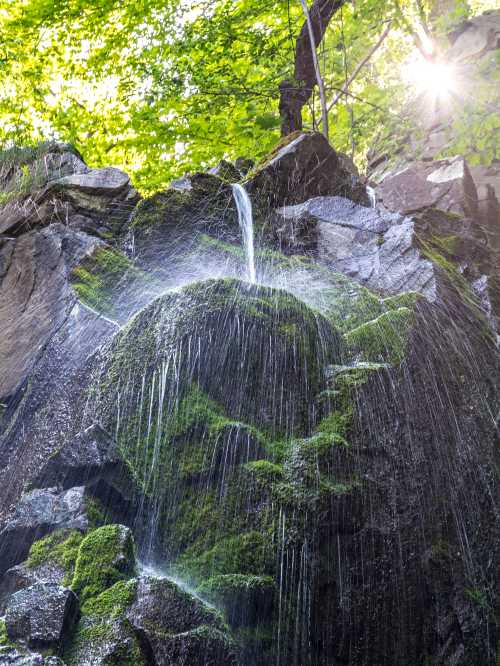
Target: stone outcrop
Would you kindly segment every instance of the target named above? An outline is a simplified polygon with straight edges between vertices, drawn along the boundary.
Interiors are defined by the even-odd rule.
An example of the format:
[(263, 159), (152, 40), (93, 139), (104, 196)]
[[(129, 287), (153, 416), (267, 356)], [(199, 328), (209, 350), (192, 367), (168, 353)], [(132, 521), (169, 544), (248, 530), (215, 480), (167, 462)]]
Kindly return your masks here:
[(51, 583), (39, 583), (11, 595), (7, 605), (5, 615), (5, 624), (8, 638), (15, 642), (23, 642), (32, 648), (59, 648), (62, 642), (72, 630), (78, 618), (78, 602), (74, 593), (70, 590)]
[(342, 196), (358, 203), (368, 205), (368, 197), (366, 191), (353, 164), (344, 156), (334, 150), (321, 133), (303, 133), (299, 132), (288, 137), (263, 164), (257, 165), (244, 184), (260, 208), (268, 210), (275, 207), (302, 202), (312, 197), (329, 195)]
[(63, 491), (53, 488), (34, 490), (23, 496), (17, 505), (14, 514), (6, 524), (0, 534), (0, 569), (3, 573), (12, 566), (24, 560), (33, 542), (54, 530), (62, 528), (84, 530), (89, 527), (84, 486), (80, 486)]
[[(40, 198), (41, 218), (11, 226), (1, 248), (9, 289), (1, 293), (12, 320), (6, 366), (0, 454), (0, 565), (0, 607), (7, 609), (6, 632), (0, 631), (0, 663), (50, 664), (40, 645), (51, 645), (65, 665), (266, 666), (270, 664), (378, 666), (427, 662), (444, 666), (493, 665), (496, 636), (494, 605), (499, 582), (491, 554), (498, 550), (498, 422), (498, 298), (493, 195), (486, 181), (460, 158), (414, 164), (386, 179), (377, 189), (378, 208), (367, 208), (366, 190), (353, 166), (318, 134), (299, 134), (246, 176), (254, 205), (258, 286), (243, 282), (245, 258), (229, 181), (247, 169), (221, 163), (215, 173), (188, 176), (138, 205), (126, 221), (134, 195), (125, 176), (113, 169), (88, 170), (79, 156), (64, 149), (45, 157), (46, 171), (29, 197)], [(51, 313), (39, 319), (24, 304), (29, 299), (15, 280), (12, 266), (35, 273), (33, 294), (48, 265), (62, 274), (55, 288), (40, 285), (40, 302)], [(23, 168), (0, 173), (2, 186), (14, 193)], [(63, 598), (69, 603), (79, 598), (81, 618), (66, 625)], [(64, 224), (48, 218), (52, 197), (70, 213)], [(138, 566), (134, 535), (141, 561), (152, 565), (147, 576)], [(180, 588), (173, 580), (186, 580), (197, 595)], [(48, 239), (60, 244), (60, 254), (47, 250)], [(172, 580), (153, 573), (169, 566)], [(9, 257), (26, 244), (15, 265)]]

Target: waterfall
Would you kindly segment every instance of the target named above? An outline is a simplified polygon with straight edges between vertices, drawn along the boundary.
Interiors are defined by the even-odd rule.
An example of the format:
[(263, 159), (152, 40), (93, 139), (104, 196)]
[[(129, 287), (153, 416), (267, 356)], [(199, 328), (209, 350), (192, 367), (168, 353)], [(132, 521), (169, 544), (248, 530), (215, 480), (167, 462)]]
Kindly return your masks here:
[(371, 208), (375, 208), (376, 206), (377, 201), (375, 191), (371, 186), (367, 185), (366, 187), (366, 191), (369, 198)]
[(234, 199), (237, 207), (239, 225), (241, 229), (246, 256), (247, 272), (249, 282), (253, 284), (256, 282), (256, 276), (254, 256), (253, 219), (252, 206), (250, 198), (244, 187), (239, 184), (233, 184), (232, 187)]

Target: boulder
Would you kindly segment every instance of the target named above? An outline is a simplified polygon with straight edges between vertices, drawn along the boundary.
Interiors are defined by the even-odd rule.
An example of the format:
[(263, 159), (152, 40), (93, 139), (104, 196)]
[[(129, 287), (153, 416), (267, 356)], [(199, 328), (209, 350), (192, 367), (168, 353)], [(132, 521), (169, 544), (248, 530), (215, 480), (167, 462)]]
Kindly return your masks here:
[(454, 158), (432, 162), (415, 162), (405, 170), (388, 177), (377, 187), (376, 192), (377, 201), (390, 211), (408, 215), (430, 208), (434, 208), (458, 215), (476, 219), (478, 214), (478, 201), (476, 188), (468, 166), (464, 158), (458, 156)]
[(264, 624), (269, 620), (272, 613), (276, 588), (273, 578), (265, 576), (255, 576), (239, 574), (227, 574), (212, 577), (204, 582), (197, 590), (201, 597), (224, 609), (229, 625), (234, 628)]
[(35, 585), (17, 592), (10, 598), (6, 608), (5, 622), (8, 638), (12, 641), (26, 642), (31, 648), (44, 647), (59, 647), (61, 643), (71, 632), (78, 618), (78, 602), (74, 593), (70, 590), (52, 583), (36, 583)]
[(51, 456), (31, 483), (33, 488), (43, 488), (55, 486), (66, 489), (79, 485), (92, 486), (101, 481), (115, 488), (126, 499), (133, 495), (135, 488), (129, 469), (119, 452), (113, 439), (102, 428), (99, 424), (93, 424), (84, 431), (79, 433)]
[(255, 168), (246, 183), (246, 187), (259, 208), (266, 209), (299, 203), (316, 196), (339, 195), (365, 205), (369, 204), (366, 189), (356, 172), (353, 164), (348, 162), (346, 157), (337, 153), (322, 134), (298, 132), (286, 137), (265, 162)]
[(0, 663), (3, 666), (47, 666), (48, 663), (54, 666), (62, 662), (56, 661), (49, 661), (49, 657), (46, 661), (41, 654), (31, 652), (20, 648), (16, 648), (8, 646), (0, 646)]
[(85, 165), (80, 155), (64, 144), (43, 144), (32, 153), (22, 150), (17, 154), (13, 152), (10, 161), (8, 155), (4, 155), (4, 165), (0, 173), (0, 189), (6, 196), (6, 201), (0, 209), (0, 234), (15, 236), (25, 233), (34, 227), (46, 226), (55, 222), (60, 222), (78, 229), (83, 227), (98, 234), (109, 230), (125, 221), (139, 198), (126, 174), (115, 168), (91, 169)]
[(62, 491), (56, 488), (36, 489), (23, 496), (17, 505), (13, 514), (0, 533), (0, 572), (3, 573), (26, 558), (33, 542), (55, 529), (64, 528), (75, 529), (83, 531), (87, 529), (89, 525), (84, 487), (77, 487)]
[(72, 584), (72, 588), (78, 595), (83, 605), (86, 601), (95, 597), (118, 581), (127, 580), (136, 574), (135, 544), (131, 530), (123, 525), (105, 525), (92, 531), (83, 539), (78, 552)]
[(234, 647), (227, 635), (225, 625), (218, 613), (168, 579), (147, 576), (139, 579), (136, 599), (125, 615), (136, 631), (151, 647), (155, 663), (159, 666), (203, 666), (207, 664), (221, 666), (232, 666), (236, 664)]
[(299, 205), (283, 207), (276, 213), (289, 224), (299, 227), (302, 219), (307, 219), (309, 225), (315, 224), (315, 246), (313, 252), (318, 259), (332, 269), (353, 278), (369, 288), (388, 294), (395, 294), (404, 291), (418, 291), (432, 300), (436, 298), (436, 282), (434, 265), (419, 251), (416, 242), (416, 224), (413, 219), (377, 209), (362, 207), (342, 197), (318, 197)]
[(31, 586), (32, 585), (40, 581), (35, 573), (23, 564), (8, 569), (0, 580), (0, 616), (4, 615), (6, 605), (9, 599), (14, 593)]

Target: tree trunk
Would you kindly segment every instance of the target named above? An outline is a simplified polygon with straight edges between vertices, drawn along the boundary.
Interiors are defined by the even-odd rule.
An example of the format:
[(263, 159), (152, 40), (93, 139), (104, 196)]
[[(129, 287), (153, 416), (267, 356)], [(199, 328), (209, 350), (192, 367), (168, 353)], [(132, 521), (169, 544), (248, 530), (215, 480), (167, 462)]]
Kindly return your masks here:
[[(309, 34), (308, 20), (306, 20), (296, 41), (296, 49), (294, 79), (284, 81), (279, 85), (280, 97), (279, 110), (281, 118), (281, 135), (285, 136), (295, 131), (302, 129), (302, 109), (310, 98), (317, 81), (313, 51)], [(314, 0), (309, 12), (310, 20), (316, 48), (320, 45), (333, 14), (344, 4), (347, 0)]]

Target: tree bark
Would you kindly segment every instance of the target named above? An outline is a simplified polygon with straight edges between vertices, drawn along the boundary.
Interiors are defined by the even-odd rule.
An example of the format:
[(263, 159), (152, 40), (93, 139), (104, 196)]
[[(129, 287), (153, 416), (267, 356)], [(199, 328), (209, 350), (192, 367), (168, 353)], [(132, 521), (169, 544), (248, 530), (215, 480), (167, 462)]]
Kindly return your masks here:
[(311, 43), (309, 31), (311, 26), (316, 49), (320, 44), (333, 15), (347, 0), (315, 0), (309, 10), (310, 26), (306, 20), (296, 41), (294, 80), (285, 80), (279, 85), (280, 97), (279, 110), (281, 118), (281, 135), (285, 136), (303, 128), (302, 115), (302, 109), (310, 98), (317, 81), (315, 65), (315, 52)]

